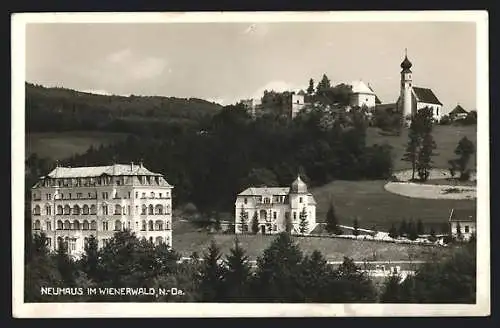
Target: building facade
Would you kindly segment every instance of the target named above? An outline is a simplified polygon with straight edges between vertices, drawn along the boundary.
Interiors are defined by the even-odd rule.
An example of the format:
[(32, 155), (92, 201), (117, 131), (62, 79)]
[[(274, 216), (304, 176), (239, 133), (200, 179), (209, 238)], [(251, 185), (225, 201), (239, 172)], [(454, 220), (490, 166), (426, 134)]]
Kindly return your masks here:
[(450, 111), (448, 115), (451, 121), (455, 121), (460, 120), (467, 118), (468, 114), (468, 113), (463, 107), (458, 104), (457, 105), (452, 111)]
[(316, 202), (313, 196), (307, 189), (307, 185), (299, 177), (288, 187), (251, 187), (238, 194), (235, 203), (235, 233), (242, 233), (251, 231), (252, 223), (252, 219), (257, 218), (259, 233), (264, 234), (276, 234), (287, 230), (287, 220), (291, 223), (292, 233), (300, 233), (300, 228), (301, 216), (304, 217), (307, 224), (306, 234), (311, 232), (316, 226)]
[(375, 93), (370, 86), (364, 83), (364, 82), (360, 80), (351, 82), (350, 106), (355, 107), (363, 107), (372, 108), (376, 106), (377, 102), (377, 97)]
[(459, 239), (466, 241), (470, 240), (473, 235), (476, 235), (476, 210), (467, 210), (451, 209), (449, 219), (450, 227), (450, 231), (453, 238), (461, 237)]
[(428, 88), (417, 87), (413, 85), (412, 72), (411, 70), (412, 64), (409, 60), (406, 54), (403, 61), (400, 65), (402, 69), (400, 73), (400, 94), (397, 102), (397, 107), (400, 112), (403, 113), (404, 120), (404, 124), (408, 125), (412, 118), (417, 112), (419, 110), (426, 107), (432, 108), (433, 112), (433, 118), (437, 123), (443, 115), (442, 110), (443, 105), (438, 99), (432, 90)]
[(61, 241), (67, 244), (69, 254), (78, 257), (82, 254), (89, 237), (93, 236), (97, 239), (99, 248), (105, 246), (116, 231), (129, 230), (139, 238), (143, 237), (156, 244), (164, 243), (172, 248), (172, 187), (161, 174), (152, 172), (141, 165), (116, 164), (109, 166), (87, 167), (57, 167), (47, 175), (42, 177), (32, 188), (32, 233), (45, 233), (50, 250), (56, 250)]

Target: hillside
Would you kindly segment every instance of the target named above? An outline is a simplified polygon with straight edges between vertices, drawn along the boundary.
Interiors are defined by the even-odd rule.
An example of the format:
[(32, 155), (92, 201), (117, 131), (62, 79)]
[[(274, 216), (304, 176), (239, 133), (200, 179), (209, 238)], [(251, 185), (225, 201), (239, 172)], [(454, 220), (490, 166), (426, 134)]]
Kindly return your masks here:
[(202, 121), (205, 117), (211, 117), (223, 107), (218, 104), (195, 98), (182, 98), (151, 96), (130, 96), (100, 95), (82, 92), (64, 88), (48, 88), (26, 82), (26, 129), (30, 132), (54, 132), (84, 130), (133, 133), (150, 132), (156, 128), (160, 130), (169, 124), (181, 123), (185, 125)]

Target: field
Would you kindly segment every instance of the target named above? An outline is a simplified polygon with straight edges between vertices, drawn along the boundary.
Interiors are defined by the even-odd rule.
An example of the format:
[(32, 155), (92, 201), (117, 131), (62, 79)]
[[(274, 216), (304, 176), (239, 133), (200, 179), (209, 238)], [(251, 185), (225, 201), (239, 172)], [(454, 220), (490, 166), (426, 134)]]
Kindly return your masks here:
[(385, 181), (380, 180), (374, 181), (345, 181), (339, 180), (311, 190), (317, 202), (317, 222), (324, 222), (331, 199), (340, 223), (352, 227), (354, 217), (358, 217), (360, 227), (370, 229), (375, 225), (377, 229), (387, 232), (393, 222), (397, 227), (402, 219), (421, 219), (427, 231), (433, 226), (436, 232), (440, 233), (442, 224), (447, 222), (451, 209), (468, 209), (475, 208), (476, 200), (441, 200), (412, 198), (401, 196), (387, 192), (384, 188)]
[[(465, 136), (477, 146), (477, 126), (443, 126), (435, 125), (432, 134), (437, 145), (436, 151), (437, 155), (433, 157), (434, 166), (438, 168), (449, 168), (448, 160), (456, 157), (454, 151), (460, 139)], [(387, 143), (393, 147), (393, 162), (395, 170), (411, 168), (410, 163), (401, 160), (404, 153), (408, 138), (408, 129), (404, 129), (400, 136), (384, 136), (379, 133), (380, 129), (370, 128), (367, 131), (367, 145)], [(471, 158), (471, 166), (476, 166), (476, 157)]]
[(91, 145), (97, 147), (101, 144), (107, 145), (123, 139), (127, 136), (123, 133), (114, 133), (91, 131), (70, 131), (72, 132), (50, 133), (26, 133), (26, 156), (28, 156), (32, 153), (36, 153), (39, 157), (50, 158), (54, 160), (66, 158), (76, 154), (84, 153)]
[[(320, 251), (328, 260), (337, 261), (342, 261), (344, 256), (352, 258), (356, 261), (407, 261), (411, 258), (413, 260), (425, 260), (427, 256), (434, 252), (447, 252), (448, 250), (444, 248), (427, 246), (407, 245), (380, 242), (366, 241), (356, 241), (337, 238), (299, 237), (294, 237), (300, 248), (305, 253), (310, 253), (315, 250)], [(229, 251), (234, 245), (235, 236), (230, 234), (210, 234), (206, 232), (190, 231), (192, 232), (183, 231), (185, 232), (178, 231), (174, 224), (173, 244), (173, 248), (183, 256), (190, 256), (192, 252), (196, 252), (201, 256), (207, 250), (211, 240), (215, 240), (220, 249), (222, 254), (227, 255)], [(250, 259), (257, 259), (276, 237), (277, 236), (256, 234), (258, 235), (239, 235), (238, 239), (242, 248), (244, 248)]]

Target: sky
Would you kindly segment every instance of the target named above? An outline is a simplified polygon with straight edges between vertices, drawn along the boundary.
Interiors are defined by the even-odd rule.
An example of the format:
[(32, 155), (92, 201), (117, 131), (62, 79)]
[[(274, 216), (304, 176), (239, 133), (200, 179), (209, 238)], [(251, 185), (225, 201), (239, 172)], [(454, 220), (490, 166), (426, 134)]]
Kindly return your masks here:
[(413, 85), (421, 87), (431, 88), (444, 106), (445, 113), (459, 104), (468, 110), (476, 109), (476, 28), (474, 23), (466, 22), (274, 22), (260, 23), (98, 23), (31, 23), (26, 26), (26, 81), (47, 86), (56, 86), (96, 93), (123, 95), (153, 95), (188, 98), (193, 97), (226, 104), (234, 103), (241, 99), (260, 97), (265, 89), (278, 91), (306, 89), (310, 78), (317, 82), (324, 73), (336, 84), (360, 80), (369, 83), (383, 103), (395, 102), (399, 94), (400, 65), (407, 47), (408, 57), (413, 64)]

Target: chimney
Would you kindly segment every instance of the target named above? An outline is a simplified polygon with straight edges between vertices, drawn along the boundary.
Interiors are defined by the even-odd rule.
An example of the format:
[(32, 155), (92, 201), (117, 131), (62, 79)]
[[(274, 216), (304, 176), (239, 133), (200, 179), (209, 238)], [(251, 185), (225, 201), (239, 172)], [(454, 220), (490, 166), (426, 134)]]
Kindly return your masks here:
[(141, 158), (140, 164), (140, 168), (143, 168), (143, 162)]
[(132, 161), (130, 166), (132, 173), (134, 169), (134, 164)]

